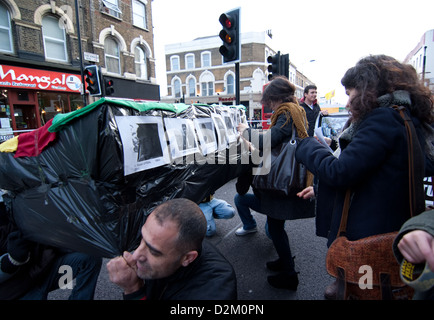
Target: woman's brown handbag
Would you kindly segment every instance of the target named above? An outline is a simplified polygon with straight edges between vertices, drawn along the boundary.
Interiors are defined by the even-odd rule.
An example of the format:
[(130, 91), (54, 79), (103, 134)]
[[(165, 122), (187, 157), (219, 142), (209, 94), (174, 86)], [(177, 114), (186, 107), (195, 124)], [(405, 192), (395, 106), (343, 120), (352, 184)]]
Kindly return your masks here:
[[(337, 300), (344, 300), (358, 299), (363, 300), (388, 300), (411, 299), (414, 291), (411, 287), (405, 285), (400, 278), (400, 267), (393, 253), (392, 246), (398, 231), (384, 234), (375, 235), (350, 242), (345, 235), (348, 212), (352, 193), (349, 189), (346, 194), (338, 236), (328, 250), (326, 258), (326, 267), (329, 274), (336, 277), (338, 283)], [(410, 117), (404, 111), (402, 107), (396, 107), (404, 120), (407, 132), (409, 164), (410, 217), (414, 212), (419, 213), (426, 207), (423, 198), (423, 172), (415, 173), (414, 168), (423, 168), (422, 160), (422, 154), (415, 130)]]

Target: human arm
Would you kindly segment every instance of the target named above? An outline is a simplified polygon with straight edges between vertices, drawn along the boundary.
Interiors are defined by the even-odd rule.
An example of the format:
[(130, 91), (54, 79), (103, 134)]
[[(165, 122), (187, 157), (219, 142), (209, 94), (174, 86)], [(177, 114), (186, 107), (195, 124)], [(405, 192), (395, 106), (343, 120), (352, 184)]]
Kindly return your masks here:
[(124, 294), (127, 295), (139, 291), (144, 285), (143, 279), (138, 278), (136, 270), (137, 270), (136, 263), (129, 252), (124, 252), (123, 255), (112, 259), (107, 263), (107, 268), (109, 275), (110, 281), (114, 283), (120, 287), (124, 290)]
[(306, 138), (301, 141), (296, 152), (296, 159), (300, 162), (306, 165), (307, 169), (320, 179), (336, 187), (347, 187), (356, 184), (366, 178), (366, 174), (370, 172), (374, 172), (383, 165), (390, 155), (395, 152), (397, 147), (404, 147), (405, 136), (404, 126), (397, 112), (389, 108), (379, 108), (371, 112), (359, 125), (356, 133), (352, 138), (351, 142), (343, 149), (338, 159), (327, 148), (322, 145), (313, 137)]
[(21, 266), (25, 265), (30, 259), (30, 250), (31, 242), (23, 238), (21, 232), (15, 231), (8, 234), (7, 251), (9, 251), (0, 257), (0, 283), (4, 282), (10, 278), (19, 270)]
[(421, 263), (426, 261), (429, 265), (430, 269), (434, 271), (434, 210), (426, 211), (406, 221), (399, 232), (399, 233), (394, 242), (393, 248), (395, 256), (400, 263), (404, 257), (406, 259), (412, 263)]
[(286, 123), (287, 119), (285, 114), (280, 114), (274, 126), (269, 129), (265, 131), (258, 129), (254, 129), (250, 128), (244, 124), (238, 124), (237, 129), (243, 138), (251, 143), (257, 149), (261, 150), (261, 151), (265, 148), (269, 147), (273, 148), (281, 143), (286, 140), (292, 135), (292, 119)]

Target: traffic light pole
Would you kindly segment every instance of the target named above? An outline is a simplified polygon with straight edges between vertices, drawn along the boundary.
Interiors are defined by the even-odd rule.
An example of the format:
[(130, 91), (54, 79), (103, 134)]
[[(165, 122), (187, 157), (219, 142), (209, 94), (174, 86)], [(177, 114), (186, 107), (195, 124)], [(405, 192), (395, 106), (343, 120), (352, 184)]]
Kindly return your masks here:
[(235, 65), (235, 73), (236, 95), (236, 104), (239, 105), (240, 105), (240, 77), (239, 62), (236, 62)]
[(83, 56), (81, 44), (81, 34), (80, 30), (79, 13), (78, 8), (79, 10), (78, 1), (79, 0), (75, 0), (76, 21), (77, 25), (78, 43), (79, 54), (80, 62), (80, 67), (82, 86), (82, 95), (84, 106), (84, 108), (87, 104), (84, 73), (83, 58)]

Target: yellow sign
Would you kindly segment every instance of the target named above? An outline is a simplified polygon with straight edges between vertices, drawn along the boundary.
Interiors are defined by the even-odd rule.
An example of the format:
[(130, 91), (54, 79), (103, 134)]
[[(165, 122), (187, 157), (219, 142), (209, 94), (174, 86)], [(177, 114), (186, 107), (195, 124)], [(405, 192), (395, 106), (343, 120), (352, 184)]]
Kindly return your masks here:
[(328, 92), (325, 96), (326, 100), (329, 100), (335, 96), (335, 90), (334, 90), (330, 92)]

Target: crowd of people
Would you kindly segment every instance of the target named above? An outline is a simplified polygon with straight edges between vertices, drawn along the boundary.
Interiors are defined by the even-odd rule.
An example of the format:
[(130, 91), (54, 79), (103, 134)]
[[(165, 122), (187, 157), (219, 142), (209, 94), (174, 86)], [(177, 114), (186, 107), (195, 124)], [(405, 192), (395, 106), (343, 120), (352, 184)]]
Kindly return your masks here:
[[(297, 148), (296, 157), (314, 176), (297, 195), (284, 196), (268, 191), (259, 191), (252, 187), (252, 170), (238, 177), (234, 199), (235, 207), (211, 195), (198, 204), (186, 199), (173, 199), (160, 204), (148, 217), (141, 230), (141, 242), (137, 249), (110, 260), (107, 265), (110, 280), (124, 290), (124, 299), (185, 299), (237, 299), (236, 271), (228, 260), (205, 238), (214, 236), (216, 229), (214, 218), (232, 219), (237, 213), (243, 225), (235, 231), (235, 236), (245, 236), (259, 231), (251, 210), (266, 215), (266, 230), (279, 259), (265, 263), (266, 267), (278, 273), (267, 277), (268, 284), (275, 288), (295, 291), (300, 285), (285, 223), (299, 216), (301, 210), (305, 210), (305, 201), (315, 201), (316, 236), (327, 238), (328, 247), (336, 239), (341, 218), (345, 194), (348, 189), (352, 191), (346, 234), (349, 240), (357, 240), (373, 235), (395, 231), (399, 231), (393, 250), (398, 261), (405, 259), (412, 263), (426, 263), (434, 272), (434, 211), (427, 211), (410, 218), (409, 209), (407, 136), (402, 118), (391, 106), (402, 106), (414, 124), (424, 159), (423, 176), (428, 177), (434, 175), (434, 121), (433, 98), (429, 90), (420, 81), (414, 68), (386, 55), (372, 55), (362, 59), (345, 73), (341, 81), (348, 96), (347, 108), (350, 117), (332, 153), (314, 137), (314, 123), (321, 110), (316, 100), (317, 90), (315, 86), (306, 86), (303, 101), (298, 101), (294, 95), (296, 87), (283, 76), (274, 77), (264, 89), (261, 103), (273, 110), (270, 130), (263, 131), (240, 123), (237, 128), (241, 137), (253, 151), (263, 152), (265, 138), (270, 140), (272, 148), (290, 140), (294, 130), (297, 137), (302, 139)], [(3, 254), (0, 258), (0, 298), (46, 299), (47, 293), (57, 286), (60, 275), (54, 269), (63, 264), (71, 265), (76, 282), (71, 299), (92, 299), (102, 260), (84, 254), (65, 251), (28, 242), (17, 230), (4, 223), (1, 232)], [(336, 299), (337, 284), (333, 282), (324, 291), (326, 299)], [(426, 292), (415, 292), (416, 299), (434, 299), (434, 288)], [(21, 289), (12, 297), (6, 297), (10, 292), (5, 288), (17, 288)]]

